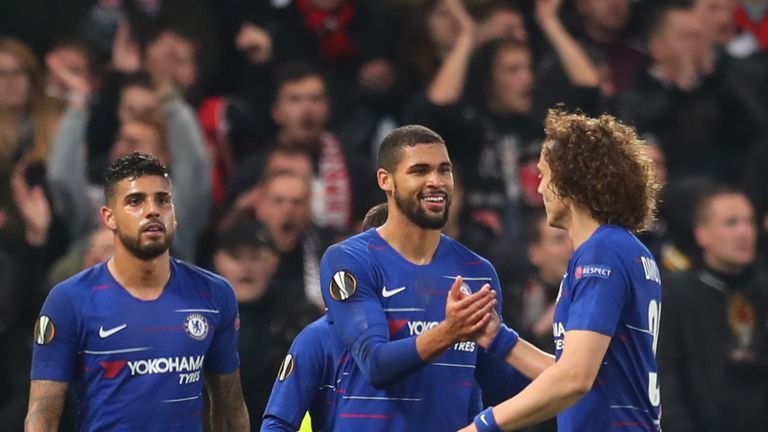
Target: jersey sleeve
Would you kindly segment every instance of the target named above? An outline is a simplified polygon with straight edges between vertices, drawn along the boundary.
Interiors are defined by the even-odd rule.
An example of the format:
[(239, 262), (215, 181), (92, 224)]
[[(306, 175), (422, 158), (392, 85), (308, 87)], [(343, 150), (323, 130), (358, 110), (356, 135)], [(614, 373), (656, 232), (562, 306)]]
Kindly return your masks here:
[(341, 339), (372, 386), (381, 387), (400, 378), (424, 364), (416, 349), (416, 336), (390, 342), (387, 321), (380, 301), (376, 294), (375, 290), (378, 285), (370, 263), (339, 244), (328, 249), (321, 260), (321, 287), (329, 318), (335, 325)]
[(499, 318), (503, 323), (502, 309), (503, 299), (503, 290), (497, 272), (495, 268), (491, 263), (486, 260), (486, 264), (491, 275), (492, 280), (490, 284), (492, 289), (496, 290), (497, 296), (496, 298), (497, 302), (495, 309)]
[(577, 257), (573, 264), (572, 272), (569, 276), (572, 297), (566, 326), (566, 330), (589, 330), (609, 336), (613, 336), (627, 300), (629, 288), (629, 281), (626, 269), (617, 251), (607, 245), (597, 245)]
[(32, 361), (30, 377), (33, 380), (47, 380), (69, 382), (73, 377), (79, 349), (80, 331), (79, 317), (73, 300), (67, 290), (67, 286), (59, 285), (50, 292), (42, 308), (39, 316), (35, 324)]
[[(275, 381), (263, 416), (264, 420), (262, 430), (299, 430), (303, 418), (309, 409), (320, 387), (326, 359), (324, 355), (323, 340), (321, 333), (313, 327), (308, 327), (297, 336), (279, 369), (277, 377)], [(283, 429), (287, 424), (291, 429)], [(265, 429), (266, 424), (273, 425)]]
[(240, 322), (237, 304), (233, 289), (227, 281), (221, 280), (214, 286), (218, 300), (218, 305), (220, 317), (218, 327), (214, 330), (213, 340), (205, 358), (205, 372), (215, 374), (225, 374), (233, 372), (239, 368), (238, 342)]

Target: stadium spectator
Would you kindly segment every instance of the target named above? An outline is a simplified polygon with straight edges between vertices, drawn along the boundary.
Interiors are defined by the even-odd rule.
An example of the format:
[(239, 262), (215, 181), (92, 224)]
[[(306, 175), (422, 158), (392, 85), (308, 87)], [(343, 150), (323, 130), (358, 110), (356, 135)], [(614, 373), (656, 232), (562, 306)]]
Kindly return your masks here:
[(647, 66), (649, 60), (640, 48), (641, 42), (633, 39), (628, 30), (631, 14), (631, 0), (576, 0), (576, 5), (578, 12), (583, 19), (584, 42), (588, 47), (592, 47), (601, 52), (606, 59), (615, 92), (619, 92), (626, 88), (634, 76)]
[(219, 233), (213, 259), (213, 270), (232, 283), (237, 298), (240, 314), (240, 347), (241, 375), (244, 397), (249, 410), (252, 431), (259, 431), (262, 417), (274, 378), (285, 353), (300, 330), (319, 316), (320, 312), (315, 305), (305, 301), (285, 303), (279, 301), (284, 289), (279, 279), (275, 277), (279, 259), (279, 254), (266, 227), (250, 217), (240, 219)]
[(280, 254), (280, 264), (277, 271), (276, 279), (280, 281), (280, 300), (289, 303), (308, 299), (322, 308), (322, 301), (318, 289), (320, 256), (330, 239), (325, 237), (332, 231), (318, 229), (312, 224), (310, 197), (310, 181), (307, 177), (297, 172), (288, 170), (279, 170), (266, 173), (262, 181), (239, 197), (239, 203), (232, 209), (235, 214), (252, 214), (267, 227), (277, 250)]
[(649, 132), (657, 136), (667, 159), (669, 180), (675, 180), (687, 175), (706, 175), (722, 181), (736, 182), (742, 170), (745, 157), (753, 143), (762, 136), (755, 112), (749, 110), (749, 106), (729, 88), (720, 71), (715, 69), (715, 59), (711, 41), (704, 37), (700, 17), (691, 6), (672, 3), (659, 8), (651, 23), (648, 38), (648, 47), (653, 63), (650, 68), (638, 75), (626, 90), (618, 96), (617, 107), (618, 116), (637, 127), (641, 133)]
[[(310, 157), (312, 195), (311, 199), (312, 219), (318, 227), (333, 227), (339, 229), (348, 229), (363, 218), (365, 212), (376, 200), (375, 186), (366, 174), (372, 171), (365, 159), (348, 150), (327, 127), (331, 108), (326, 91), (325, 80), (314, 68), (305, 64), (285, 65), (280, 74), (276, 97), (272, 109), (272, 117), (278, 126), (273, 147), (280, 150), (277, 154), (284, 156), (288, 153), (307, 153)], [(264, 160), (273, 161), (272, 148), (261, 147), (258, 153), (238, 163), (231, 184), (230, 196), (237, 194), (258, 182), (260, 176), (265, 175)]]
[(21, 159), (44, 164), (47, 159), (50, 144), (55, 130), (57, 118), (50, 99), (45, 93), (45, 85), (42, 70), (33, 52), (21, 40), (5, 37), (0, 39), (0, 162), (7, 166), (11, 166)]
[[(535, 188), (535, 160), (539, 152), (542, 135), (541, 128), (531, 115), (535, 87), (531, 53), (527, 43), (512, 39), (502, 39), (489, 42), (478, 50), (472, 69), (468, 71), (474, 47), (475, 23), (458, 0), (449, 0), (450, 11), (461, 24), (459, 39), (425, 93), (417, 96), (413, 102), (408, 122), (431, 126), (445, 137), (453, 155), (463, 168), (462, 176), (466, 187), (466, 203), (473, 215), (471, 220), (482, 220), (499, 236), (502, 226), (512, 237), (520, 235), (520, 206), (540, 207)], [(589, 105), (596, 106), (598, 76), (592, 64), (565, 29), (557, 17), (558, 2), (538, 1), (539, 21), (545, 23), (550, 42), (555, 46), (567, 75), (577, 80), (573, 84), (592, 89)]]
[(533, 215), (528, 224), (527, 241), (528, 239), (527, 256), (532, 268), (528, 271), (511, 263), (509, 257), (505, 265), (501, 265), (499, 274), (504, 290), (504, 301), (502, 305), (503, 318), (526, 339), (550, 354), (555, 352), (552, 336), (552, 320), (556, 297), (573, 250), (572, 243), (565, 230), (548, 226), (544, 212), (538, 212)]
[(765, 407), (768, 402), (768, 382), (764, 378), (768, 372), (766, 361), (768, 357), (768, 332), (764, 326), (768, 305), (767, 278), (764, 269), (755, 265), (757, 227), (754, 210), (744, 194), (736, 190), (722, 187), (705, 194), (697, 203), (694, 220), (695, 238), (702, 251), (702, 259), (691, 270), (667, 276), (663, 298), (664, 317), (660, 332), (658, 357), (664, 412), (661, 426), (668, 432), (696, 431), (707, 432), (734, 430), (747, 432), (764, 430), (768, 417)]

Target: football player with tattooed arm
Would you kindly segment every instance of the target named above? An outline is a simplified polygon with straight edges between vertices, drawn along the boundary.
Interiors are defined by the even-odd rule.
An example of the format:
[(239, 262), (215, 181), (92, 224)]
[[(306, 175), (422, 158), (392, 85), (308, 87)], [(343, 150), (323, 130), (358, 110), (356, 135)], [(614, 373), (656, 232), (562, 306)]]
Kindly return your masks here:
[(172, 189), (166, 168), (152, 155), (131, 153), (113, 162), (105, 176), (105, 205), (100, 211), (102, 222), (114, 233), (115, 251), (113, 258), (86, 270), (54, 287), (43, 306), (35, 327), (29, 406), (24, 428), (29, 432), (56, 431), (69, 384), (73, 385), (77, 398), (80, 429), (86, 431), (248, 431), (249, 423), (240, 383), (238, 349), (239, 317), (233, 289), (223, 278), (171, 257), (169, 251), (176, 228)]
[(653, 216), (659, 187), (641, 141), (633, 129), (606, 115), (595, 118), (552, 110), (548, 114), (545, 130), (547, 137), (539, 160), (540, 180), (539, 191), (542, 195), (549, 225), (567, 230), (575, 249), (562, 282), (556, 303), (553, 324), (557, 361), (516, 396), (479, 414), (462, 432), (493, 432), (519, 430), (557, 415), (558, 432), (607, 432), (617, 430), (660, 431), (661, 404), (655, 355), (658, 341), (661, 310), (661, 282), (658, 267), (651, 254), (632, 233), (647, 227)]

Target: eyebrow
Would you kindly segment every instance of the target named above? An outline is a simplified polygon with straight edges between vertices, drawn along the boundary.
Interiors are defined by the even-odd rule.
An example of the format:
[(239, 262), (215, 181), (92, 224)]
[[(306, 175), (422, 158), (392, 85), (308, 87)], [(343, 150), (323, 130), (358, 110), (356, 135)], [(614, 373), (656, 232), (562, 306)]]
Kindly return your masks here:
[[(133, 192), (126, 195), (122, 198), (126, 201), (132, 198), (144, 198), (151, 194), (148, 194), (144, 192)], [(155, 192), (153, 195), (160, 197), (164, 197), (171, 196), (171, 193), (167, 191), (158, 191), (160, 192)]]
[[(418, 163), (412, 165), (408, 167), (408, 170), (422, 169), (427, 168), (427, 169), (432, 168), (432, 165), (427, 163)], [(448, 167), (452, 167), (452, 163), (450, 162), (442, 162), (437, 166), (440, 168)]]
[(127, 194), (126, 194), (122, 200), (127, 201), (133, 198), (144, 198), (148, 195), (147, 194), (143, 192), (135, 192)]

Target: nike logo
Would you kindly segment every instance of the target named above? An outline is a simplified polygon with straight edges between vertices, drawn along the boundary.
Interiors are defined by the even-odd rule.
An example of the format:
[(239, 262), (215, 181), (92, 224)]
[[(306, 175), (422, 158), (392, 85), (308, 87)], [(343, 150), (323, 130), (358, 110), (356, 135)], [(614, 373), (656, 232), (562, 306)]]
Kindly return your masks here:
[(485, 414), (484, 414), (480, 416), (480, 420), (486, 425), (488, 426), (489, 424), (486, 419)]
[(106, 330), (105, 330), (102, 325), (99, 330), (99, 334), (100, 338), (106, 338), (126, 328), (128, 324), (123, 324), (116, 327)]
[(401, 292), (407, 288), (405, 286), (398, 288), (390, 290), (387, 290), (386, 286), (385, 285), (382, 289), (382, 296), (386, 298), (388, 298), (397, 294)]

